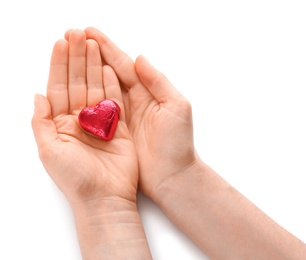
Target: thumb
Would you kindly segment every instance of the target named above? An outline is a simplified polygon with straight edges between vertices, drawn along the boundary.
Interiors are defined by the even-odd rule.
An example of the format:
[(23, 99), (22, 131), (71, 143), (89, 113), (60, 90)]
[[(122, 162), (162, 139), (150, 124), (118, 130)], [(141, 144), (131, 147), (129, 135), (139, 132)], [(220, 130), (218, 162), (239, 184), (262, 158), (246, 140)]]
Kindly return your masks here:
[(51, 111), (51, 107), (49, 102), (47, 98), (42, 95), (38, 94), (35, 95), (34, 103), (35, 107), (34, 112), (32, 119), (32, 127), (34, 135), (38, 148), (39, 152), (40, 152), (53, 141), (58, 138), (57, 130), (54, 123), (52, 119)]
[(138, 56), (135, 62), (136, 71), (140, 79), (143, 84), (158, 102), (165, 102), (174, 97), (181, 96), (179, 92), (165, 76), (151, 65), (144, 56)]

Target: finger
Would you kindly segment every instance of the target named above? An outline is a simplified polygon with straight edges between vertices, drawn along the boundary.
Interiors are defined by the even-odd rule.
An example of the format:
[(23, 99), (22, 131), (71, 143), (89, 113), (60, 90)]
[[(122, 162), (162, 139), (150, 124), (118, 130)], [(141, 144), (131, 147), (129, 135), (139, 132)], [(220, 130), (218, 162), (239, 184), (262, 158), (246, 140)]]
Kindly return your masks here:
[(39, 94), (38, 94), (36, 95), (35, 96), (35, 107), (34, 114), (32, 118), (32, 127), (35, 138), (38, 148), (40, 152), (53, 141), (57, 139), (58, 137), (57, 131), (55, 126), (52, 120), (51, 112), (51, 108), (50, 104), (47, 99), (43, 96)]
[(85, 29), (87, 39), (92, 39), (98, 42), (102, 56), (106, 63), (112, 67), (116, 73), (118, 77), (123, 84), (129, 88), (131, 88), (140, 83), (139, 79), (135, 70), (134, 63), (130, 57), (116, 46), (116, 45), (101, 32), (94, 27), (90, 27)]
[(143, 84), (158, 102), (165, 102), (176, 97), (181, 96), (181, 95), (164, 75), (153, 67), (143, 56), (139, 56), (135, 61), (135, 65), (137, 73), (140, 79)]
[(60, 40), (55, 43), (51, 57), (48, 83), (47, 90), (47, 97), (50, 102), (52, 112), (52, 116), (55, 117), (62, 114), (67, 114), (69, 105), (68, 102), (68, 84), (67, 80), (68, 66), (68, 42), (64, 40)]
[(106, 65), (104, 66), (103, 67), (103, 83), (105, 91), (105, 95), (107, 99), (110, 99), (115, 101), (119, 105), (121, 110), (120, 117), (124, 122), (125, 120), (125, 116), (123, 104), (123, 100), (119, 81), (114, 71), (110, 66)]
[(69, 29), (65, 32), (64, 37), (67, 41), (69, 41), (70, 35), (73, 30), (74, 29)]
[(87, 66), (86, 65), (87, 73), (87, 105), (90, 106), (97, 104), (100, 101), (104, 99), (104, 92), (102, 78), (102, 62), (101, 58), (98, 43), (93, 40), (87, 40), (86, 43), (86, 54), (87, 60), (86, 58)]
[(81, 30), (73, 30), (70, 35), (69, 42), (69, 61), (68, 82), (69, 104), (69, 109), (70, 113), (76, 112), (86, 106), (87, 98), (86, 73), (86, 44), (85, 33)]
[[(70, 35), (73, 30), (74, 29), (70, 29), (66, 31), (64, 37), (68, 42), (69, 40)], [(105, 64), (106, 63), (101, 55), (102, 64)]]

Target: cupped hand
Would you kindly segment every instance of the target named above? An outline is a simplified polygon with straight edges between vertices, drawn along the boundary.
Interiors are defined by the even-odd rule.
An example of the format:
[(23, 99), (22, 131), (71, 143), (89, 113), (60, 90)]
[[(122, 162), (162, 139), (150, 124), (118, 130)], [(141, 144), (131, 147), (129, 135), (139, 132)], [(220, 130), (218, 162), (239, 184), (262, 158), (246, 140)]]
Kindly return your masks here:
[[(47, 91), (47, 97), (37, 94), (35, 98), (35, 109), (32, 121), (32, 126), (39, 152), (40, 158), (46, 170), (57, 185), (63, 192), (71, 203), (75, 203), (114, 197), (119, 197), (132, 201), (136, 200), (138, 177), (138, 169), (136, 151), (125, 121), (125, 112), (119, 82), (112, 68), (106, 65), (103, 67), (99, 48), (96, 42), (92, 40), (86, 40), (85, 33), (80, 30), (72, 30), (68, 40), (58, 40), (55, 44), (52, 53)], [(106, 98), (111, 99), (119, 105), (121, 110), (120, 117), (115, 134), (112, 140), (106, 141), (85, 133), (81, 128), (78, 122), (78, 115), (84, 107), (94, 105)]]
[[(194, 146), (193, 138), (192, 111), (190, 103), (185, 98), (168, 80), (162, 73), (157, 70), (143, 57), (139, 56), (134, 63), (129, 56), (119, 49), (110, 39), (97, 29), (90, 27), (85, 30), (88, 39), (93, 39), (99, 44), (101, 53), (103, 58), (115, 71), (121, 83), (127, 90), (127, 98), (125, 100), (126, 115), (129, 129), (133, 137), (138, 156), (140, 173), (140, 187), (142, 192), (151, 197), (158, 190), (158, 186), (167, 179), (184, 172), (184, 170), (194, 164), (198, 159)], [(70, 34), (67, 31), (66, 36)]]

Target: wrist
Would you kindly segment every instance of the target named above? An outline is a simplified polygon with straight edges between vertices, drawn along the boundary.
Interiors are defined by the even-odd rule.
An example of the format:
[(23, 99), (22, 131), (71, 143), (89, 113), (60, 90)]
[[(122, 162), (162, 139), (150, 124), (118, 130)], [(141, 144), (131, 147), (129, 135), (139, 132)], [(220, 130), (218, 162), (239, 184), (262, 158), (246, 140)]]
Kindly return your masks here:
[(211, 237), (204, 234), (213, 234), (215, 227), (211, 228), (211, 220), (215, 218), (218, 214), (215, 209), (215, 205), (219, 205), (223, 202), (224, 196), (231, 188), (225, 181), (208, 166), (200, 160), (198, 160), (180, 172), (167, 179), (159, 185), (152, 199), (161, 209), (174, 225), (175, 225), (201, 249), (209, 255), (207, 249), (207, 245), (211, 245)]
[(112, 196), (98, 200), (90, 201), (73, 205), (73, 211), (81, 250), (83, 259), (122, 259), (126, 258), (139, 259), (151, 259), (149, 249), (140, 217), (137, 208), (136, 203), (119, 197)]
[(206, 177), (208, 170), (209, 172), (209, 167), (201, 161), (201, 159), (197, 157), (193, 162), (185, 167), (180, 171), (170, 175), (166, 178), (151, 192), (149, 197), (158, 205), (162, 208), (164, 204), (167, 205), (174, 200), (178, 199), (180, 197), (177, 195), (182, 195), (186, 192), (189, 193), (193, 191), (197, 187), (199, 187), (199, 182), (206, 182)]
[(79, 218), (79, 217), (88, 219), (89, 220), (97, 216), (106, 216), (109, 214), (116, 214), (122, 211), (137, 212), (136, 201), (132, 201), (118, 196), (105, 196), (105, 197), (89, 199), (85, 200), (77, 200), (70, 203), (75, 217)]

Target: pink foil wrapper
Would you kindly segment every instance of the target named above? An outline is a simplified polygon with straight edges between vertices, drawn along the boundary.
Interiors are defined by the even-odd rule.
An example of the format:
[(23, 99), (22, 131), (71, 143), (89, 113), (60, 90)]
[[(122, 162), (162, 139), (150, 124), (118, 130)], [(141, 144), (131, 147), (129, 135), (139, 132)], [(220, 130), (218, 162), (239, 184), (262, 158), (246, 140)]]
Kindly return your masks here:
[(119, 120), (120, 108), (117, 103), (111, 100), (106, 99), (100, 102), (95, 106), (85, 107), (80, 113), (78, 118), (81, 127), (87, 132), (104, 140), (108, 141), (112, 139), (115, 133), (116, 128)]

